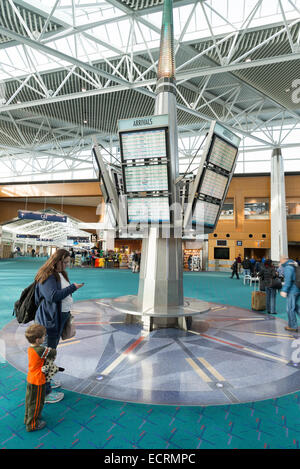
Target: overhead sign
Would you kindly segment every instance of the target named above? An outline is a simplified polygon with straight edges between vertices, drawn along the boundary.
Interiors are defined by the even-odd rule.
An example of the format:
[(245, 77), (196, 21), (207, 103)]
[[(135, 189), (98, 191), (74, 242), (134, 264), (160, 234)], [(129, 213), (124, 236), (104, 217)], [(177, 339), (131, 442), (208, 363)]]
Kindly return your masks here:
[(40, 235), (26, 234), (16, 234), (16, 238), (23, 239), (29, 239), (27, 238), (35, 239), (39, 239), (40, 241)]
[(79, 243), (90, 243), (90, 238), (88, 237), (72, 236), (67, 236), (67, 240)]
[(158, 115), (142, 117), (127, 119), (123, 119), (118, 121), (118, 127), (120, 133), (127, 130), (137, 130), (140, 128), (152, 128), (157, 127), (168, 126), (169, 118), (167, 114), (161, 114), (163, 115)]
[(67, 221), (67, 216), (56, 214), (44, 212), (36, 212), (23, 210), (19, 210), (18, 213), (18, 218), (21, 219), (40, 220), (45, 221), (58, 222), (62, 222), (66, 223)]

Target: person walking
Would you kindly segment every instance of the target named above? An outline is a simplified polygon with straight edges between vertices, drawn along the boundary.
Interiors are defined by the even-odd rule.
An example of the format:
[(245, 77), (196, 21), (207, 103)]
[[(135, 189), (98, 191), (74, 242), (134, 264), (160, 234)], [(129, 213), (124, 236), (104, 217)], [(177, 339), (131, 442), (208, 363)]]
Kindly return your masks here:
[[(35, 322), (46, 327), (46, 334), (44, 346), (56, 349), (60, 339), (66, 322), (70, 316), (70, 310), (73, 302), (72, 295), (75, 291), (83, 286), (83, 284), (74, 283), (70, 284), (66, 270), (70, 261), (70, 255), (68, 251), (64, 249), (58, 249), (46, 262), (38, 271), (35, 278), (36, 283), (35, 292), (35, 302), (39, 306), (36, 313)], [(52, 392), (52, 388), (56, 388), (60, 386), (59, 382), (51, 384), (46, 382), (46, 392), (45, 403), (52, 403), (60, 401), (64, 397), (64, 393)]]
[(272, 264), (272, 260), (266, 259), (260, 270), (258, 274), (262, 284), (261, 286), (261, 290), (265, 290), (266, 294), (266, 309), (268, 314), (277, 314), (275, 310), (276, 310), (276, 289), (272, 287), (272, 282), (278, 275), (275, 268)]
[(281, 296), (287, 299), (287, 304), (288, 326), (285, 327), (285, 330), (294, 332), (298, 332), (297, 314), (300, 314), (300, 307), (298, 303), (299, 298), (300, 294), (300, 290), (296, 284), (296, 268), (298, 264), (293, 260), (286, 257), (281, 257), (280, 262), (284, 270), (284, 283), (280, 293)]
[(138, 252), (137, 255), (137, 270), (135, 271), (140, 272), (141, 256), (141, 252)]
[(237, 259), (235, 259), (231, 267), (232, 271), (232, 274), (230, 278), (233, 278), (234, 274), (236, 275), (237, 279), (239, 279), (238, 270), (238, 264)]
[(136, 251), (135, 250), (132, 256), (132, 272), (135, 273), (137, 272), (138, 264), (138, 255)]
[(70, 251), (70, 268), (73, 268), (75, 263), (75, 253), (73, 248), (71, 248)]
[(237, 258), (236, 257), (237, 263), (238, 271), (239, 275), (241, 273), (242, 263), (242, 258), (240, 252)]
[(46, 359), (55, 359), (57, 350), (42, 346), (46, 333), (46, 328), (39, 324), (32, 324), (25, 330), (25, 336), (30, 345), (28, 349), (28, 366), (27, 383), (25, 401), (25, 410), (24, 423), (28, 432), (44, 429), (46, 422), (41, 419), (42, 410), (44, 406), (46, 381), (45, 374), (41, 371)]

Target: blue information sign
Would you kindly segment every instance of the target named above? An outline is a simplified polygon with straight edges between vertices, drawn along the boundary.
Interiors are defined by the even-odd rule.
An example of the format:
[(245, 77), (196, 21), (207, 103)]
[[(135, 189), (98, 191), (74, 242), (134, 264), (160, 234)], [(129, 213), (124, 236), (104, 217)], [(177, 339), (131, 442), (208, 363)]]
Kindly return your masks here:
[(55, 222), (62, 222), (66, 223), (67, 221), (67, 216), (57, 214), (42, 212), (35, 212), (23, 210), (19, 210), (18, 213), (18, 218), (21, 219), (39, 220)]

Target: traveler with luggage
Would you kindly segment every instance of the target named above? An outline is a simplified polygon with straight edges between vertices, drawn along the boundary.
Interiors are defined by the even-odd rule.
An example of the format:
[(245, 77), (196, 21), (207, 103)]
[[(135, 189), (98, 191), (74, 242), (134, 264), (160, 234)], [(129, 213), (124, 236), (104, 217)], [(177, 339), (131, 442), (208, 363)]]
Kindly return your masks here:
[(278, 275), (275, 268), (272, 264), (272, 260), (266, 259), (263, 265), (262, 263), (258, 275), (260, 279), (261, 285), (261, 290), (266, 292), (266, 309), (268, 314), (277, 314), (275, 310), (276, 310), (276, 294), (277, 290), (273, 286), (275, 287), (274, 280)]

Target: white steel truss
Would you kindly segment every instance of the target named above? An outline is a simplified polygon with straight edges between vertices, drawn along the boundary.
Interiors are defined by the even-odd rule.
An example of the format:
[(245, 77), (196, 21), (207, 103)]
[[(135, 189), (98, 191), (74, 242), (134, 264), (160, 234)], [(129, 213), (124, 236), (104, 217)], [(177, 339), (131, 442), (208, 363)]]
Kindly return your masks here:
[[(116, 126), (118, 119), (133, 115), (148, 115), (154, 102), (162, 5), (158, 1), (151, 9), (141, 2), (131, 2), (131, 7), (125, 1), (115, 0), (84, 2), (76, 0), (3, 0), (3, 20), (0, 24), (0, 75), (0, 168), (4, 168), (7, 180), (14, 174), (17, 179), (41, 175), (55, 180), (54, 174), (66, 174), (68, 178), (86, 171), (94, 175), (91, 153), (87, 151), (95, 134), (107, 148), (112, 144), (118, 146)], [(271, 6), (269, 0), (196, 0), (174, 1), (174, 24), (176, 59), (177, 101), (179, 124), (182, 135), (205, 132), (212, 118), (219, 120), (242, 136), (249, 147), (266, 148), (288, 145), (286, 139), (299, 129), (300, 75), (300, 0), (274, 0)], [(186, 159), (186, 151), (179, 156)]]

